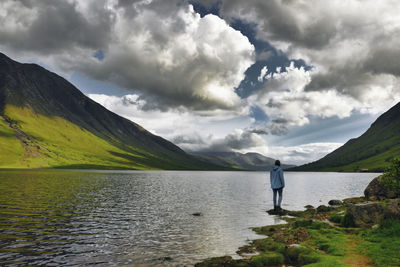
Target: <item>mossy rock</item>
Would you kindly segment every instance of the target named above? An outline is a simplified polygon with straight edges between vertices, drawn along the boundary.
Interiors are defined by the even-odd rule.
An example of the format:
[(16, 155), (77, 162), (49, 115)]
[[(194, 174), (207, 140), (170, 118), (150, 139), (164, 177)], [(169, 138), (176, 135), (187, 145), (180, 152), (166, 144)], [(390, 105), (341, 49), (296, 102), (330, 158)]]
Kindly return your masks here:
[(299, 261), (300, 255), (307, 255), (313, 252), (312, 251), (312, 250), (308, 248), (304, 247), (300, 245), (296, 246), (292, 245), (293, 246), (290, 246), (286, 249), (285, 254), (287, 263), (295, 265), (299, 265)]
[(258, 267), (267, 266), (278, 266), (284, 263), (284, 257), (282, 254), (274, 252), (266, 252), (268, 253), (263, 253), (259, 255), (253, 256), (250, 260), (250, 266)]
[(336, 213), (337, 214), (332, 214), (329, 218), (330, 221), (336, 223), (341, 223), (342, 220), (344, 216)]
[(334, 210), (332, 209), (334, 208), (323, 205), (321, 205), (317, 207), (317, 212), (319, 213), (324, 212), (328, 212)]
[(315, 253), (309, 253), (307, 254), (300, 254), (299, 257), (299, 263), (301, 266), (318, 262), (320, 261), (320, 256)]
[(225, 257), (219, 257), (211, 258), (199, 263), (195, 264), (195, 267), (212, 267), (227, 266), (231, 266), (233, 262), (233, 261), (232, 257), (228, 256), (223, 256)]
[(263, 252), (274, 251), (279, 252), (283, 252), (285, 248), (284, 244), (276, 242), (273, 239), (269, 238), (264, 238), (266, 239), (262, 239), (254, 240), (253, 243), (254, 247), (259, 251)]
[(346, 213), (342, 219), (341, 222), (342, 226), (347, 227), (354, 227), (356, 226), (355, 222), (354, 217), (351, 213)]

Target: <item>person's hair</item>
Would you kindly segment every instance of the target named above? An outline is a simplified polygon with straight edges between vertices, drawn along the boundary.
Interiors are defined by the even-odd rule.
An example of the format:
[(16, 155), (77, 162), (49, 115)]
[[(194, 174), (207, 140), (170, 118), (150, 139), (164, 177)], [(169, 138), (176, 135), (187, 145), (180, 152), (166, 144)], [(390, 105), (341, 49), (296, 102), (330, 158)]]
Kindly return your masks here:
[(275, 165), (280, 166), (281, 164), (279, 160), (276, 160), (275, 163)]

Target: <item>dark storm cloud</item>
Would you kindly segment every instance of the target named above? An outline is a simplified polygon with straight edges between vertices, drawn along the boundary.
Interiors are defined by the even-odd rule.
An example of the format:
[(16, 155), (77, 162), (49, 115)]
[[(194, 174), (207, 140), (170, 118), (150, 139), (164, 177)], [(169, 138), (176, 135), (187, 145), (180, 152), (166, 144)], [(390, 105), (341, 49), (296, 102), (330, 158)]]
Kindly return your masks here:
[(273, 0), (269, 1), (259, 0), (248, 1), (236, 0), (223, 1), (220, 12), (223, 17), (229, 20), (233, 20), (240, 18), (256, 24), (258, 28), (258, 37), (269, 41), (270, 39), (284, 41), (311, 48), (320, 48), (329, 43), (330, 39), (335, 36), (335, 24), (331, 15), (327, 12), (322, 13), (317, 16), (313, 17), (312, 22), (307, 25), (300, 25), (297, 14), (300, 10), (296, 6), (308, 8), (314, 7), (303, 5), (294, 1), (287, 1)]
[[(89, 4), (88, 9), (90, 9), (90, 17), (86, 16), (78, 10), (77, 5), (66, 1), (40, 0), (16, 0), (10, 3), (12, 7), (5, 10), (7, 14), (5, 22), (0, 29), (0, 43), (5, 44), (15, 50), (22, 50), (33, 51), (45, 54), (53, 53), (64, 50), (69, 50), (73, 47), (82, 47), (95, 49), (106, 47), (110, 38), (110, 33), (114, 18), (112, 14), (102, 7), (103, 1)], [(5, 0), (2, 5), (7, 4)]]

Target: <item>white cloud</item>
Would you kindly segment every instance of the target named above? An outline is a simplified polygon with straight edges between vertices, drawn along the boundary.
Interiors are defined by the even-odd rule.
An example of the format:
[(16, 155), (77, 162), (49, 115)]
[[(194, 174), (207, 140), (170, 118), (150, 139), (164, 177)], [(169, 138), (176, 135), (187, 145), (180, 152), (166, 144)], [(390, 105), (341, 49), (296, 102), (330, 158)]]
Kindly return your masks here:
[[(400, 101), (400, 65), (398, 64), (400, 40), (400, 18), (397, 13), (400, 8), (400, 1), (376, 1), (372, 0), (360, 1), (352, 0), (348, 1), (334, 0), (328, 2), (316, 0), (305, 1), (257, 0), (247, 1), (231, 0), (223, 2), (220, 12), (225, 19), (230, 20), (240, 19), (255, 25), (258, 39), (266, 41), (287, 54), (291, 58), (302, 59), (314, 69), (305, 76), (299, 71), (297, 77), (293, 71), (287, 77), (290, 81), (282, 82), (283, 77), (267, 82), (267, 87), (280, 86), (282, 90), (287, 89), (298, 91), (298, 87), (305, 92), (320, 91), (320, 96), (333, 97), (333, 102), (339, 103), (339, 98), (344, 98), (345, 104), (352, 104), (351, 108), (365, 112), (382, 112)], [(338, 116), (348, 114), (348, 108), (343, 112), (338, 111)], [(334, 110), (329, 108), (325, 115), (332, 114)], [(313, 98), (312, 94), (307, 96)], [(301, 80), (296, 81), (296, 77)]]
[[(4, 22), (0, 30), (0, 44), (8, 50), (20, 53), (35, 54), (43, 63), (65, 72), (79, 71), (95, 79), (109, 81), (133, 92), (140, 92), (141, 98), (146, 99), (147, 109), (165, 109), (182, 106), (195, 110), (225, 109), (231, 110), (242, 107), (241, 100), (234, 90), (244, 78), (244, 72), (254, 63), (255, 57), (254, 47), (244, 35), (230, 27), (224, 20), (215, 15), (199, 16), (187, 2), (176, 0), (133, 1), (129, 4), (114, 0), (90, 1), (46, 1), (32, 0), (28, 2), (23, 1), (5, 0), (1, 2), (0, 22)], [(98, 50), (102, 50), (105, 56), (102, 61), (92, 56)]]
[(340, 118), (349, 117), (353, 110), (364, 107), (358, 101), (351, 97), (341, 94), (334, 90), (312, 91), (305, 91), (305, 87), (311, 82), (311, 71), (306, 71), (303, 67), (299, 68), (295, 68), (293, 62), (288, 66), (284, 72), (280, 71), (267, 75), (268, 80), (264, 84), (263, 88), (249, 98), (249, 102), (262, 108), (269, 117), (270, 121), (268, 126), (272, 134), (283, 134), (287, 132), (290, 126), (301, 126), (309, 123), (309, 116), (328, 117), (336, 116)]
[(263, 154), (268, 154), (268, 148), (265, 140), (257, 134), (247, 131), (240, 129), (235, 129), (234, 131), (221, 138), (216, 138), (212, 135), (208, 136), (201, 136), (196, 134), (194, 139), (190, 139), (188, 140), (180, 136), (179, 136), (172, 140), (185, 150), (190, 151), (217, 152), (257, 152)]
[(247, 128), (255, 121), (249, 117), (247, 112), (239, 113), (221, 110), (217, 110), (212, 113), (206, 114), (202, 112), (195, 112), (183, 107), (167, 110), (169, 111), (151, 110), (146, 110), (142, 109), (147, 105), (146, 100), (140, 99), (139, 95), (133, 94), (120, 97), (101, 94), (88, 94), (90, 98), (114, 112), (139, 124), (153, 133), (161, 136), (171, 141), (178, 138), (184, 142), (194, 143), (189, 141), (193, 139), (204, 140), (204, 143), (210, 144), (213, 139), (220, 139), (234, 132), (238, 128)]
[(296, 146), (272, 146), (269, 148), (269, 152), (268, 156), (273, 158), (280, 159), (281, 162), (285, 164), (292, 164), (299, 165), (317, 160), (329, 153), (333, 151), (342, 145), (342, 143), (311, 143), (307, 144), (304, 144)]
[(259, 77), (258, 75), (258, 80), (259, 82), (263, 82), (264, 79), (268, 71), (268, 70), (267, 66), (264, 66), (261, 70)]

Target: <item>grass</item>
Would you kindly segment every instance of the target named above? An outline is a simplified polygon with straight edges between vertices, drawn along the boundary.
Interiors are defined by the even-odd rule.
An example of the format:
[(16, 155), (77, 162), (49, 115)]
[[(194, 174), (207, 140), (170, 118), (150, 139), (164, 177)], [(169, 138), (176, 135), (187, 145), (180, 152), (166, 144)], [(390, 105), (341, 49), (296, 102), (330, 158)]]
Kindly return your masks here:
[[(50, 117), (33, 112), (31, 109), (18, 107), (10, 105), (6, 105), (4, 111), (4, 117), (0, 122), (0, 145), (2, 149), (0, 156), (0, 168), (89, 168), (112, 169), (160, 169), (170, 166), (175, 167), (174, 163), (133, 147), (128, 147), (128, 149), (123, 149), (60, 117)], [(13, 128), (8, 125), (10, 121)]]
[(364, 241), (360, 247), (360, 251), (370, 257), (372, 261), (375, 266), (400, 266), (400, 220), (386, 220), (388, 221), (383, 221), (377, 229), (369, 230), (362, 234), (362, 237)]
[(7, 126), (7, 123), (3, 120), (0, 119), (0, 145), (1, 149), (0, 158), (0, 166), (5, 166), (11, 168), (17, 168), (21, 166), (19, 161), (24, 155), (24, 150), (18, 139), (17, 139), (13, 130)]
[[(238, 252), (239, 256), (251, 253), (258, 253), (258, 255), (234, 261), (231, 257), (211, 258), (195, 266), (280, 266), (284, 264), (290, 266), (310, 266), (314, 267), (339, 266), (400, 266), (400, 220), (387, 220), (382, 222), (377, 229), (371, 229), (348, 227), (342, 226), (344, 205), (331, 211), (311, 213), (307, 211), (292, 213), (297, 218), (281, 217), (286, 220), (287, 224), (276, 225), (254, 228), (255, 233), (268, 236), (266, 238), (255, 240), (248, 245), (241, 247)], [(329, 218), (337, 223), (327, 223), (324, 218)]]

